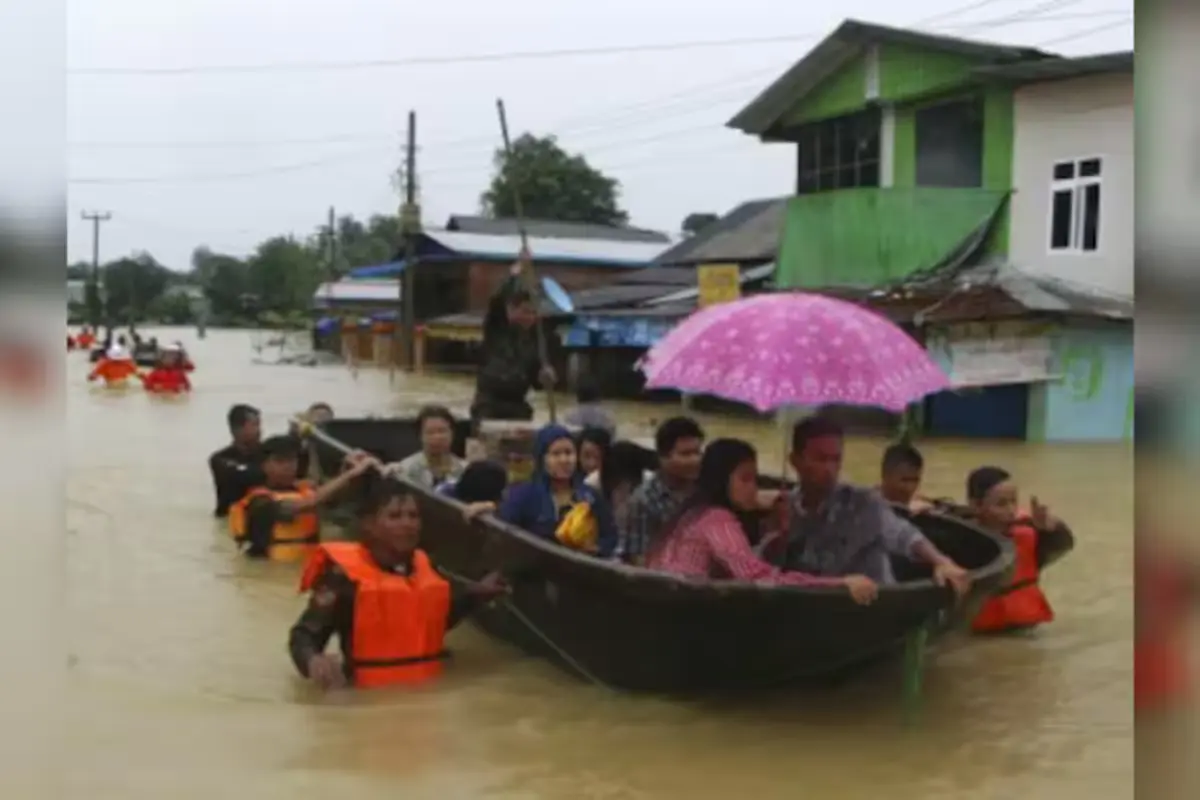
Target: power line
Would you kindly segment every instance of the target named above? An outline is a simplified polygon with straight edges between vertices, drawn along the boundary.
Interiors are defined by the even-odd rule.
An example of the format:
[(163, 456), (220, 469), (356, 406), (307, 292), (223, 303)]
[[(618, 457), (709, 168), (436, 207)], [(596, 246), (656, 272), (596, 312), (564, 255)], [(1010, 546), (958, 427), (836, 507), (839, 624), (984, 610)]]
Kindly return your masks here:
[(1055, 45), (1087, 37), (1099, 33), (1133, 24), (1134, 18), (1131, 14), (1128, 18), (1108, 23), (1072, 33), (1044, 42), (1043, 46)]
[[(492, 63), (647, 53), (661, 53), (758, 45), (787, 44), (819, 38), (822, 34), (798, 33), (781, 35), (625, 45), (514, 51), (442, 56), (420, 56), (397, 59), (377, 59), (336, 62), (283, 62), (271, 64), (241, 64), (167, 67), (89, 67), (68, 69), (68, 75), (95, 76), (172, 76), (202, 74), (244, 74), (309, 71), (349, 71), (369, 69)], [(986, 7), (1002, 0), (982, 0), (917, 21), (912, 27), (923, 25)]]

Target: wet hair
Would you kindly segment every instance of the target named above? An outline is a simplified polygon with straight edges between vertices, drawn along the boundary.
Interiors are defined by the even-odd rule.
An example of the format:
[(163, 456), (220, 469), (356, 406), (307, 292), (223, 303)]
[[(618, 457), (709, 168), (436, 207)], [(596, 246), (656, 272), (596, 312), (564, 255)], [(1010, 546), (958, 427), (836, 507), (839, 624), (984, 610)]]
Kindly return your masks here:
[(910, 467), (916, 470), (922, 470), (924, 466), (924, 459), (920, 452), (910, 443), (905, 440), (891, 444), (884, 452), (881, 464), (882, 472), (888, 472), (899, 467)]
[(296, 437), (285, 435), (277, 435), (266, 438), (261, 444), (261, 454), (266, 459), (276, 458), (281, 459), (299, 458), (301, 450), (301, 444)]
[(310, 413), (320, 411), (326, 412), (332, 417), (334, 413), (332, 406), (325, 402), (315, 402), (309, 406), (308, 410)]
[(1010, 479), (1012, 474), (1001, 468), (993, 466), (985, 466), (973, 470), (968, 476), (966, 484), (966, 494), (969, 501), (977, 502), (982, 501), (987, 494), (998, 485)]
[(800, 421), (793, 427), (791, 444), (793, 452), (802, 453), (809, 442), (815, 439), (834, 437), (840, 439), (844, 438), (844, 429), (838, 422), (827, 417), (813, 416)]
[(644, 472), (654, 468), (650, 454), (641, 446), (629, 441), (618, 441), (606, 450), (600, 472), (601, 492), (605, 499), (610, 499), (617, 488), (624, 484), (631, 484), (635, 487), (641, 485)]
[(598, 384), (592, 376), (588, 375), (581, 375), (577, 378), (576, 385), (576, 399), (579, 404), (591, 404), (600, 401), (600, 392)]
[(358, 506), (357, 512), (360, 519), (366, 519), (376, 516), (391, 503), (396, 500), (402, 500), (408, 498), (416, 498), (417, 494), (412, 488), (400, 481), (392, 480), (382, 480), (374, 484), (364, 497)]
[(610, 432), (602, 428), (594, 427), (584, 427), (579, 435), (577, 444), (580, 448), (585, 442), (594, 444), (601, 448), (601, 450), (606, 454), (612, 445), (612, 436)]
[(453, 488), (453, 497), (461, 503), (471, 503), (484, 502), (499, 503), (508, 483), (507, 471), (498, 463), (491, 461), (477, 461), (468, 465)]
[(260, 416), (259, 410), (252, 406), (245, 404), (237, 404), (232, 406), (227, 414), (227, 423), (231, 432), (236, 432), (242, 428), (253, 418)]
[(456, 424), (455, 418), (450, 410), (444, 406), (433, 404), (422, 406), (417, 415), (416, 420), (418, 432), (422, 431), (424, 426), (425, 422), (431, 419), (439, 419), (445, 421), (451, 429), (452, 433)]
[(703, 430), (697, 422), (689, 417), (681, 416), (668, 419), (659, 425), (655, 433), (655, 449), (660, 457), (669, 456), (680, 440), (692, 438), (703, 440), (705, 436)]

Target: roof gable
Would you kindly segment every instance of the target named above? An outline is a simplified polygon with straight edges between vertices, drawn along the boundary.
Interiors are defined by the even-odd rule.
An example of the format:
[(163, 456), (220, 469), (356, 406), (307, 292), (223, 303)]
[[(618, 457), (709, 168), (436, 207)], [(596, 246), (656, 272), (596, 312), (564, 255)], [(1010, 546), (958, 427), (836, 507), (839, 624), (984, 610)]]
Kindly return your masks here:
[[(1004, 63), (1024, 60), (1054, 58), (1052, 54), (1030, 48), (980, 42), (867, 23), (854, 20), (846, 20), (731, 119), (726, 126), (765, 138), (791, 112), (830, 79), (842, 77), (855, 61), (861, 61), (872, 45), (893, 45), (898, 50), (912, 49), (966, 59), (978, 65)], [(867, 76), (864, 68), (860, 107), (867, 104)]]

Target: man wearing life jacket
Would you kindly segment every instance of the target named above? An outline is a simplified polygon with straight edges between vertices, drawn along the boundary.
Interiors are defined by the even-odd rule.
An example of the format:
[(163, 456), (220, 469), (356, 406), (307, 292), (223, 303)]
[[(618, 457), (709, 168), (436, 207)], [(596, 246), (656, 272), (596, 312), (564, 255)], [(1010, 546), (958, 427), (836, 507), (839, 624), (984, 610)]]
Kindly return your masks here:
[(191, 391), (191, 385), (182, 362), (182, 351), (177, 347), (173, 345), (165, 348), (161, 351), (159, 363), (153, 370), (141, 377), (146, 390), (155, 393), (176, 394)]
[[(361, 542), (323, 543), (308, 561), (299, 589), (310, 594), (309, 604), (289, 633), (289, 653), (299, 673), (324, 690), (347, 684), (361, 689), (416, 684), (438, 677), (447, 654), (444, 647), (445, 634), (478, 607), (508, 590), (497, 574), (489, 575), (479, 582), (450, 581), (439, 573), (425, 552), (418, 548), (421, 523), (419, 506), (411, 488), (398, 481), (383, 480), (359, 507)], [(324, 653), (330, 639), (338, 636), (341, 660)]]
[(125, 385), (130, 378), (137, 376), (137, 365), (126, 349), (119, 344), (109, 349), (105, 355), (96, 365), (87, 378), (89, 382), (99, 379), (103, 380), (106, 385), (112, 387)]
[(276, 561), (299, 561), (307, 558), (319, 542), (318, 506), (379, 462), (361, 452), (348, 459), (348, 469), (319, 488), (298, 478), (300, 444), (294, 436), (274, 436), (263, 441), (261, 449), (264, 485), (250, 490), (246, 496), (232, 506), (229, 513), (229, 530), (235, 541), (244, 547), (246, 556), (253, 558), (269, 558)]
[(976, 523), (987, 530), (1010, 539), (1015, 549), (1015, 569), (1010, 585), (987, 600), (971, 626), (975, 633), (991, 633), (1032, 628), (1054, 620), (1054, 614), (1039, 585), (1040, 573), (1044, 567), (1073, 548), (1074, 538), (1070, 529), (1032, 497), (1029, 513), (1020, 512), (1018, 505), (1018, 490), (1009, 473), (999, 467), (986, 466), (975, 470), (967, 478), (967, 493), (970, 514)]

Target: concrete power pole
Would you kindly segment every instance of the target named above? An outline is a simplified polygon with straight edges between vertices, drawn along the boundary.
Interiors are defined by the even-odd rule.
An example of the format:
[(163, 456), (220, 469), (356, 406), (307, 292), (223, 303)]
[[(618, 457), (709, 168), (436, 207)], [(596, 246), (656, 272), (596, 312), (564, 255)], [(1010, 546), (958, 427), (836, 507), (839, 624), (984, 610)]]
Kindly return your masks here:
[(402, 285), (403, 317), (408, 371), (413, 372), (416, 368), (416, 325), (415, 296), (417, 259), (416, 252), (417, 239), (421, 230), (420, 208), (417, 202), (416, 175), (416, 145), (417, 127), (415, 111), (410, 111), (408, 119), (408, 135), (406, 144), (405, 175), (405, 197), (401, 212), (402, 229), (405, 241), (405, 256)]
[[(86, 212), (81, 212), (81, 218), (92, 223), (93, 232), (92, 255), (92, 271), (91, 282), (100, 298), (105, 317), (107, 317), (107, 304), (100, 278), (99, 250), (100, 232), (101, 223), (111, 220), (112, 216), (111, 212)], [(92, 327), (97, 327), (101, 324), (101, 320), (92, 319)]]

